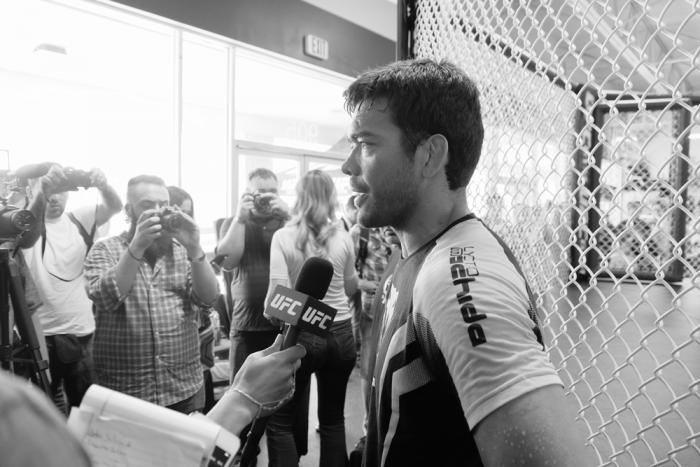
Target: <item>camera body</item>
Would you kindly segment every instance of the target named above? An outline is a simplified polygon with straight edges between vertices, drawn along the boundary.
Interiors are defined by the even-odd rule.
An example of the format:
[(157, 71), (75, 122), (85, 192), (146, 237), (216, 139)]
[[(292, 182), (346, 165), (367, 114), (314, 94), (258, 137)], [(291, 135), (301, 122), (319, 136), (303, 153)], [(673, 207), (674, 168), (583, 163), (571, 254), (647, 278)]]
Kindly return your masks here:
[(183, 223), (184, 218), (183, 218), (181, 213), (169, 206), (166, 206), (161, 209), (159, 213), (161, 226), (166, 232), (173, 233), (180, 229)]
[(90, 172), (70, 167), (64, 167), (63, 172), (66, 179), (66, 183), (58, 188), (57, 191), (75, 191), (79, 188), (88, 188), (92, 186), (91, 183)]
[(254, 207), (257, 212), (261, 214), (267, 214), (271, 209), (269, 197), (266, 197), (258, 193), (253, 195), (253, 201)]

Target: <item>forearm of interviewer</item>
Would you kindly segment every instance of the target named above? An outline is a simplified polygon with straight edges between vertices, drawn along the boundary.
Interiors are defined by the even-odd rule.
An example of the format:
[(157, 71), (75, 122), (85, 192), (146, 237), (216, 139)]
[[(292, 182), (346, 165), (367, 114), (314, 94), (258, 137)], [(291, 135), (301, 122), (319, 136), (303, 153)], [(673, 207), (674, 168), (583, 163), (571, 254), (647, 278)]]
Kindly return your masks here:
[(252, 422), (257, 412), (257, 407), (250, 401), (238, 392), (228, 390), (221, 398), (211, 410), (207, 413), (207, 417), (235, 435), (239, 436), (244, 427)]

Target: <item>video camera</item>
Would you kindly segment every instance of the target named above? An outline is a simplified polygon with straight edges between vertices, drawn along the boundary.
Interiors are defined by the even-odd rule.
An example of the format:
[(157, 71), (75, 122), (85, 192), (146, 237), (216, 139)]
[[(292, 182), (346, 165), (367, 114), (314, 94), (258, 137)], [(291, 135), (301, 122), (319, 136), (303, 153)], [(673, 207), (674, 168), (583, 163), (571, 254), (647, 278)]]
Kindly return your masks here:
[(0, 240), (13, 240), (25, 232), (32, 230), (36, 226), (37, 220), (31, 211), (14, 206), (9, 203), (13, 196), (22, 193), (22, 189), (18, 186), (16, 178), (7, 171), (0, 171)]
[(36, 225), (37, 219), (30, 211), (12, 206), (5, 205), (0, 208), (0, 239), (13, 239), (24, 232), (32, 230)]

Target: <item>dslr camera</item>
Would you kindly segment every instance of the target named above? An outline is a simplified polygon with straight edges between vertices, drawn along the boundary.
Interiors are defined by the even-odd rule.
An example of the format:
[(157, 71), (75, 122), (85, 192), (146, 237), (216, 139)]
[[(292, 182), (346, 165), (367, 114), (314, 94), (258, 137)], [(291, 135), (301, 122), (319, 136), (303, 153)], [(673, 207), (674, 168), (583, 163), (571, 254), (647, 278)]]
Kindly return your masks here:
[(182, 214), (178, 211), (168, 206), (166, 206), (161, 209), (159, 213), (161, 226), (166, 232), (173, 233), (180, 229), (183, 223), (183, 219)]
[(258, 193), (253, 195), (254, 199), (253, 200), (254, 207), (257, 212), (261, 214), (266, 214), (271, 210), (270, 202), (270, 198)]
[(58, 191), (75, 191), (79, 188), (89, 188), (91, 185), (90, 172), (69, 167), (64, 167), (63, 172), (66, 178), (66, 183), (58, 188)]

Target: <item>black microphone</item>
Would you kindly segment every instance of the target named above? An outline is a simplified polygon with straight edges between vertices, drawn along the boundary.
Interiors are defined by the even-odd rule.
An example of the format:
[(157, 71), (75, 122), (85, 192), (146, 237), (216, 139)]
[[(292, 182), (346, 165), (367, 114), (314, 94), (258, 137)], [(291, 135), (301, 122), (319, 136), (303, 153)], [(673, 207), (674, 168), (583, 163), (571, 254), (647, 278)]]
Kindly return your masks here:
[[(285, 330), (281, 350), (291, 347), (297, 343), (300, 331), (307, 331), (324, 336), (328, 334), (337, 310), (319, 301), (325, 297), (333, 275), (333, 265), (327, 260), (313, 256), (304, 263), (298, 276), (293, 290), (283, 286), (278, 285), (273, 292), (271, 300), (264, 313), (285, 323)], [(254, 420), (241, 451), (240, 467), (250, 467), (257, 456), (257, 447), (264, 432), (269, 417)]]
[(313, 256), (304, 263), (298, 276), (293, 290), (283, 286), (278, 285), (273, 292), (271, 300), (264, 313), (285, 323), (285, 331), (281, 351), (296, 344), (300, 331), (307, 331), (324, 337), (329, 331), (337, 310), (320, 301), (325, 297), (333, 275), (333, 265), (327, 260)]

